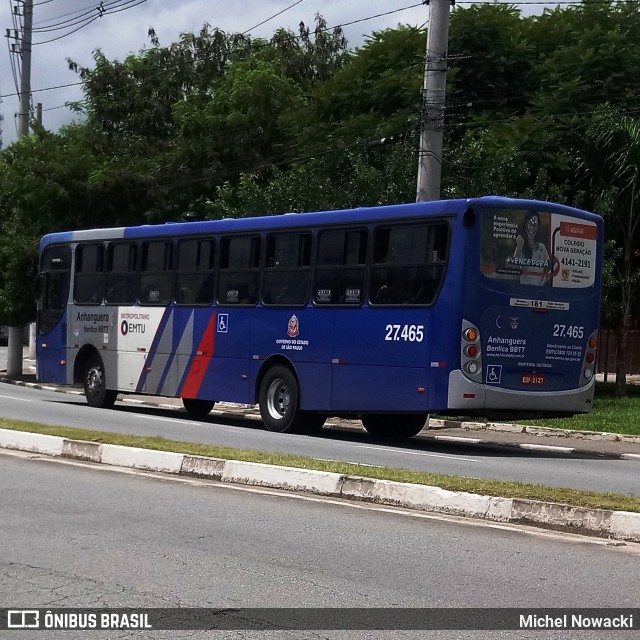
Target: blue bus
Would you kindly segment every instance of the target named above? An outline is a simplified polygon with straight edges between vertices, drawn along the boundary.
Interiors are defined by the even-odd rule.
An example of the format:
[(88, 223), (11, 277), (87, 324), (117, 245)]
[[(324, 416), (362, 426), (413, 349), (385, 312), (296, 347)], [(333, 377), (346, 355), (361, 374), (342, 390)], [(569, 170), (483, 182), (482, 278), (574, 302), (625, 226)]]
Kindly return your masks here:
[(42, 382), (82, 385), (89, 405), (109, 408), (120, 393), (178, 397), (192, 416), (205, 416), (218, 401), (258, 405), (266, 429), (278, 432), (311, 432), (322, 427), (328, 416), (358, 417), (369, 434), (390, 439), (416, 436), (430, 413), (503, 417), (566, 415), (591, 411), (599, 318), (604, 221), (594, 214), (554, 203), (491, 196), (321, 212), (51, 233), (41, 239), (38, 285), (37, 377)]

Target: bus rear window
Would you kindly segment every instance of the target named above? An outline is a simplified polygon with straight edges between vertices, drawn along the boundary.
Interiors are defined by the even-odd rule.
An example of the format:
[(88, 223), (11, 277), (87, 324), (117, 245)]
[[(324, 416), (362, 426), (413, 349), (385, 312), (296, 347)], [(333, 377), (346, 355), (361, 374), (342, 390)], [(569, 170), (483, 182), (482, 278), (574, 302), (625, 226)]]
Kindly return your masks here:
[(530, 209), (485, 209), (482, 213), (481, 231), (480, 270), (485, 276), (493, 280), (538, 287), (549, 286), (556, 288), (582, 288), (594, 286), (596, 278), (597, 227), (595, 223), (566, 215)]
[(374, 239), (373, 262), (370, 273), (369, 300), (372, 305), (429, 305), (434, 302), (439, 291), (446, 269), (449, 229), (447, 223), (437, 223), (391, 227), (379, 227), (375, 232)]

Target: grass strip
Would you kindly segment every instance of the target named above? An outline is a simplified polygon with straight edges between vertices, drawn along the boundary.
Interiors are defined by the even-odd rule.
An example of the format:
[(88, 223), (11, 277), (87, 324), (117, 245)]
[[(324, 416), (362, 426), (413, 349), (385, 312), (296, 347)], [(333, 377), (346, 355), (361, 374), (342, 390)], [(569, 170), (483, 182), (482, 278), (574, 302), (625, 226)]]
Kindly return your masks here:
[[(530, 420), (514, 420), (514, 424), (537, 426), (566, 430), (602, 432), (624, 435), (640, 436), (640, 385), (632, 384), (627, 384), (627, 395), (623, 398), (615, 397), (615, 383), (597, 383), (592, 411), (587, 414), (578, 414), (564, 418), (538, 418)], [(444, 419), (481, 422), (493, 422), (493, 420), (478, 418), (439, 416), (433, 415)]]
[(640, 498), (630, 496), (573, 489), (548, 487), (541, 484), (530, 484), (507, 481), (491, 480), (412, 471), (396, 468), (378, 467), (322, 460), (302, 456), (253, 450), (239, 449), (170, 440), (159, 436), (148, 437), (97, 431), (4, 419), (0, 419), (0, 428), (57, 436), (69, 439), (180, 453), (192, 455), (317, 470), (355, 476), (440, 487), (446, 490), (509, 498), (521, 498), (566, 504), (580, 507), (640, 512)]

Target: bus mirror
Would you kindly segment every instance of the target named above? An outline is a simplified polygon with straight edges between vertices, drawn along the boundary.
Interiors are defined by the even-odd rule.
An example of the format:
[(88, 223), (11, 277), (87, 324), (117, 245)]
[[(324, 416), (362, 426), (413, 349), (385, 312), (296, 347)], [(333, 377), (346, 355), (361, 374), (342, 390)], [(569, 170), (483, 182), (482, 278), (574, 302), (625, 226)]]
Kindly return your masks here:
[(476, 214), (474, 209), (470, 208), (465, 211), (462, 219), (463, 225), (468, 228), (474, 226), (476, 219)]

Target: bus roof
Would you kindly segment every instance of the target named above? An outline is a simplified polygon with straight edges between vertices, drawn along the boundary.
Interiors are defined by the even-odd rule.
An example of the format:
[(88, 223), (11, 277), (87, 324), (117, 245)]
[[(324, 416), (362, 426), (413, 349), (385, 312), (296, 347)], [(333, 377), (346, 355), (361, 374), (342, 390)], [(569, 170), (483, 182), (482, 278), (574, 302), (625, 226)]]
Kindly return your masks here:
[(508, 198), (500, 196), (483, 196), (477, 198), (433, 201), (304, 213), (295, 213), (215, 220), (176, 222), (160, 224), (79, 230), (46, 234), (41, 241), (41, 249), (50, 244), (80, 241), (176, 236), (187, 236), (192, 234), (227, 233), (293, 228), (305, 226), (358, 223), (435, 215), (460, 215), (470, 207), (510, 208), (515, 209), (533, 209), (541, 211), (552, 211), (595, 221), (600, 218), (595, 214), (563, 205), (543, 201)]

